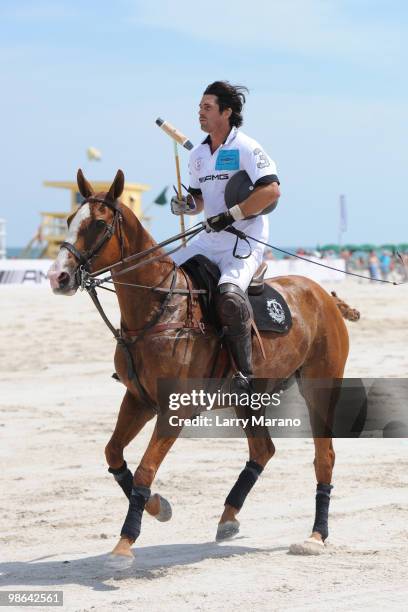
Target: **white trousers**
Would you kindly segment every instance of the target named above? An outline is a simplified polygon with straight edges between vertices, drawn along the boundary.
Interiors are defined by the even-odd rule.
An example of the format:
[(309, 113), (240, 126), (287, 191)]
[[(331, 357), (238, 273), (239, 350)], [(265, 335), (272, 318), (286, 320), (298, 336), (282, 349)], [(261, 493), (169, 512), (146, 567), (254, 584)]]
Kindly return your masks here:
[[(180, 265), (193, 256), (200, 254), (205, 256), (218, 266), (221, 272), (221, 276), (218, 284), (228, 283), (232, 283), (238, 286), (244, 291), (247, 289), (253, 276), (263, 259), (264, 246), (250, 241), (252, 252), (248, 258), (244, 259), (239, 259), (233, 256), (233, 249), (235, 242), (235, 238), (223, 232), (217, 233), (208, 233), (202, 232), (197, 238), (175, 253), (172, 256), (177, 265)], [(245, 242), (239, 239), (237, 250), (238, 255), (246, 255), (249, 251), (249, 245)]]

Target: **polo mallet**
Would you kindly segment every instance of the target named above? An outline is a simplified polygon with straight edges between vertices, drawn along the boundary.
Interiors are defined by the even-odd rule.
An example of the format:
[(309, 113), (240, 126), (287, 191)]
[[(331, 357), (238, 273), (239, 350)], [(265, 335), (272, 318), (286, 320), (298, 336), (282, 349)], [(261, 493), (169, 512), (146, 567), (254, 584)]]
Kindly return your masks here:
[[(173, 139), (176, 168), (177, 182), (177, 194), (180, 201), (182, 197), (182, 191), (180, 167), (177, 142), (190, 151), (194, 146), (189, 139), (167, 121), (158, 118), (155, 123), (169, 136)], [(180, 229), (183, 234), (185, 231), (184, 214), (180, 215)], [(187, 244), (184, 236), (182, 239), (183, 247)]]

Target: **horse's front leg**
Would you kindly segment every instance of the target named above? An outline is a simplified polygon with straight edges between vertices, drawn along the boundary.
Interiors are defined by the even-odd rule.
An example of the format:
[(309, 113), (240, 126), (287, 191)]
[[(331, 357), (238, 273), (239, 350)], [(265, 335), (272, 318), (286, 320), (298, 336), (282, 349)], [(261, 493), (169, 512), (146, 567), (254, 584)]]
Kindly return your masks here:
[[(133, 474), (128, 467), (123, 455), (124, 448), (134, 439), (148, 421), (152, 419), (155, 415), (154, 411), (140, 404), (136, 398), (128, 391), (127, 391), (123, 399), (115, 429), (105, 449), (105, 453), (110, 472), (125, 494), (128, 499), (130, 499), (133, 483)], [(159, 495), (155, 494), (150, 497), (146, 504), (145, 509), (153, 516), (161, 521), (169, 520), (171, 516), (171, 508), (167, 501)]]
[(133, 478), (133, 485), (129, 501), (129, 507), (121, 532), (119, 541), (112, 552), (113, 557), (121, 558), (133, 558), (131, 547), (139, 536), (141, 528), (141, 524), (143, 512), (148, 503), (152, 506), (149, 508), (151, 515), (160, 510), (160, 499), (155, 496), (151, 496), (150, 488), (160, 465), (177, 438), (178, 430), (176, 437), (161, 437), (158, 432), (157, 422), (150, 441), (150, 442), (136, 471)]
[[(237, 534), (239, 530), (239, 523), (236, 517), (243, 505), (247, 496), (265, 467), (267, 463), (273, 456), (275, 452), (275, 448), (270, 436), (268, 428), (264, 425), (252, 423), (253, 410), (249, 407), (238, 407), (235, 409), (238, 418), (249, 418), (248, 426), (244, 428), (248, 443), (249, 451), (249, 459), (230, 492), (225, 501), (224, 509), (217, 529), (216, 540), (221, 541), (229, 539)], [(260, 411), (260, 414), (254, 413), (258, 416), (265, 413)]]
[(145, 424), (155, 416), (155, 412), (141, 404), (128, 390), (123, 399), (114, 431), (105, 449), (105, 454), (109, 469), (127, 497), (130, 498), (133, 482), (133, 475), (127, 466), (123, 453), (124, 449), (136, 436), (141, 431)]

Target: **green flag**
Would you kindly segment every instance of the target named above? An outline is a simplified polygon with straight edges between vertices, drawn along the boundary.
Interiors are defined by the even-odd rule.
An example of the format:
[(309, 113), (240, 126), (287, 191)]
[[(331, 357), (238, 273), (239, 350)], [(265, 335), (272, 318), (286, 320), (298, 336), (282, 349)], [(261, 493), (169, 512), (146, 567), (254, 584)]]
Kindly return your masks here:
[(154, 201), (154, 203), (159, 205), (163, 205), (167, 204), (167, 200), (166, 195), (168, 187), (169, 186), (166, 186), (157, 197)]

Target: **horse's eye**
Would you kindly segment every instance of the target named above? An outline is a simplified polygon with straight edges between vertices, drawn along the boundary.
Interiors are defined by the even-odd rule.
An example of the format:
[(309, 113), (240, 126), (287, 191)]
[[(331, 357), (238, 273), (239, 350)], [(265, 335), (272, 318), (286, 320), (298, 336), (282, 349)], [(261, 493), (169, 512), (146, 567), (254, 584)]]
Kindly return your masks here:
[(97, 219), (95, 223), (97, 228), (100, 229), (104, 228), (106, 226), (106, 222), (103, 220), (101, 219)]

